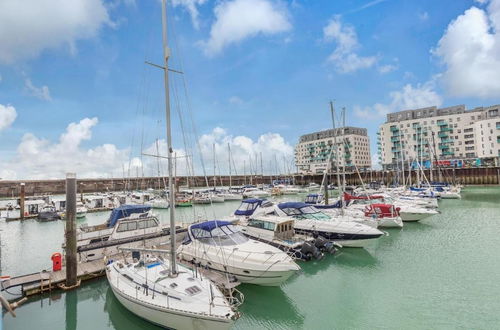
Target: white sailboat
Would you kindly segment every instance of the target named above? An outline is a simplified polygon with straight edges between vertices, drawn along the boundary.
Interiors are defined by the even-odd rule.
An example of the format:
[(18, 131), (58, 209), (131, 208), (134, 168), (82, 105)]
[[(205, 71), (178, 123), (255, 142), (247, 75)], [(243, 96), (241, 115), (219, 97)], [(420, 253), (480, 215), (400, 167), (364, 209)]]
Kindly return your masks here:
[[(229, 329), (238, 315), (232, 308), (228, 301), (215, 285), (199, 274), (181, 265), (177, 265), (175, 247), (175, 207), (170, 207), (170, 260), (165, 260), (161, 257), (151, 257), (146, 253), (166, 253), (161, 250), (142, 250), (133, 252), (134, 261), (130, 263), (126, 261), (115, 261), (108, 264), (106, 268), (107, 279), (113, 292), (119, 301), (131, 312), (151, 322), (167, 328), (182, 329)], [(168, 156), (169, 190), (170, 204), (175, 205), (175, 197), (173, 185), (172, 164), (173, 152), (172, 144), (168, 76), (168, 60), (171, 52), (167, 47), (166, 0), (162, 0), (163, 45), (165, 65), (164, 69)]]

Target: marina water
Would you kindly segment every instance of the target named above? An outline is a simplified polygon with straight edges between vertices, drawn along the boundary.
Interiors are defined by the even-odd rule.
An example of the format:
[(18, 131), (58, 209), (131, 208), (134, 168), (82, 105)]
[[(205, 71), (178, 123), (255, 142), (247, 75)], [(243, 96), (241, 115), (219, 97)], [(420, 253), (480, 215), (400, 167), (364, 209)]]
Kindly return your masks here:
[[(388, 235), (366, 249), (343, 249), (335, 256), (328, 255), (322, 261), (301, 262), (302, 271), (279, 287), (264, 287), (241, 284), (240, 289), (245, 295), (245, 301), (240, 309), (243, 315), (235, 324), (235, 329), (491, 329), (500, 327), (500, 282), (498, 278), (500, 267), (500, 258), (497, 251), (500, 244), (500, 187), (467, 187), (462, 193), (462, 200), (440, 200), (440, 214), (418, 223), (405, 223), (403, 230), (387, 230)], [(17, 318), (4, 314), (3, 327), (10, 330), (39, 329), (116, 329), (123, 330), (159, 328), (133, 315), (117, 301), (104, 277), (83, 284), (80, 289), (66, 293), (56, 291), (32, 298), (17, 310)], [(64, 234), (64, 221), (39, 223), (34, 220), (0, 223), (2, 246), (2, 273), (13, 276), (50, 268), (50, 254), (61, 250)], [(202, 206), (195, 208), (200, 216), (210, 218), (227, 216), (237, 208), (240, 202), (226, 202), (210, 207)], [(110, 212), (88, 214), (80, 223), (96, 224), (104, 222)], [(179, 220), (193, 221), (193, 209), (178, 209)], [(164, 224), (168, 219), (166, 211), (157, 210)]]

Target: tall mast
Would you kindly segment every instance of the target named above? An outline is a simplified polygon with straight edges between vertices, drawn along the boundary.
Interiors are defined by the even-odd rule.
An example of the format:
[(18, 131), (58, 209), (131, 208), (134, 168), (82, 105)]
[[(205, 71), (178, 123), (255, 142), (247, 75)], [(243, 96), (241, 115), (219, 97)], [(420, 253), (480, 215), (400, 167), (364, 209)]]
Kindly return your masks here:
[(229, 189), (231, 189), (232, 183), (232, 177), (231, 160), (231, 152), (230, 145), (228, 142), (228, 151), (229, 159), (228, 157), (229, 163)]
[(213, 176), (214, 184), (214, 192), (216, 189), (216, 164), (215, 147), (215, 143), (213, 143), (213, 156), (214, 172), (214, 178)]
[[(343, 194), (341, 190), (341, 185), (339, 169), (339, 155), (337, 141), (337, 134), (335, 120), (335, 113), (334, 106), (332, 101), (330, 101), (330, 106), (332, 121), (332, 123), (334, 131), (333, 133), (334, 137), (334, 143), (333, 147), (335, 148), (336, 157), (335, 157), (337, 180), (337, 187), (339, 190), (339, 195), (341, 202), (342, 206), (344, 203), (343, 198), (344, 198)], [(343, 214), (343, 207), (342, 209), (342, 216)]]
[(156, 139), (156, 152), (158, 157), (157, 158), (157, 167), (158, 185), (158, 189), (161, 190), (161, 182), (160, 165), (160, 157), (159, 150), (158, 139)]
[[(343, 107), (342, 110), (342, 116), (343, 124), (341, 132), (342, 130), (342, 138), (344, 154), (343, 161), (343, 170), (342, 177), (343, 175), (342, 182), (343, 187), (342, 191), (342, 195), (345, 191), (346, 187), (346, 156), (345, 147), (346, 143), (345, 136), (345, 107)], [(343, 202), (342, 204), (342, 215), (344, 215), (344, 210), (345, 206)]]
[(177, 274), (176, 264), (175, 235), (175, 197), (173, 181), (172, 157), (173, 151), (172, 141), (171, 124), (170, 98), (169, 91), (168, 62), (170, 55), (170, 50), (167, 45), (167, 12), (166, 0), (162, 0), (162, 38), (163, 44), (164, 66), (164, 79), (165, 95), (166, 117), (166, 130), (167, 136), (168, 158), (169, 191), (170, 203), (170, 246), (171, 250), (170, 257), (171, 257), (170, 264), (170, 276), (176, 276)]

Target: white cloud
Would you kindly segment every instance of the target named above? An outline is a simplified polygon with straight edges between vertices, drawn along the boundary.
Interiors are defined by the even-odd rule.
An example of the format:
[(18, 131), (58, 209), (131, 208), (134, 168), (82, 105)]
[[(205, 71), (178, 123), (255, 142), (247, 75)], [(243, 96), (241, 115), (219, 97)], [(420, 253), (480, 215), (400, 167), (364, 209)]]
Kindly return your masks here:
[(445, 66), (445, 70), (441, 75), (441, 81), (449, 94), (458, 97), (479, 97), (484, 98), (497, 97), (500, 93), (500, 49), (500, 0), (493, 0), (489, 2), (486, 10), (475, 7), (471, 7), (449, 24), (445, 32), (432, 53), (440, 58)]
[(221, 2), (214, 7), (215, 21), (211, 26), (210, 37), (207, 41), (202, 43), (206, 55), (212, 56), (218, 54), (228, 45), (236, 43), (259, 34), (270, 35), (285, 32), (290, 30), (292, 26), (288, 17), (288, 12), (284, 6), (279, 2), (268, 0), (234, 0)]
[(0, 82), (2, 82), (2, 79), (3, 81), (2, 75), (0, 75)]
[(11, 126), (12, 124), (15, 120), (17, 116), (17, 113), (14, 107), (10, 105), (5, 106), (1, 104), (0, 105), (0, 131), (1, 131)]
[(398, 66), (396, 65), (389, 64), (385, 65), (382, 65), (378, 67), (378, 70), (381, 74), (385, 74), (394, 71), (398, 69)]
[(405, 85), (402, 90), (389, 92), (389, 94), (391, 101), (387, 104), (377, 103), (372, 106), (360, 107), (362, 106), (355, 106), (354, 109), (355, 115), (360, 118), (369, 119), (381, 118), (391, 112), (434, 106), (441, 106), (442, 102), (442, 98), (435, 90), (435, 84), (431, 81), (424, 84), (419, 84), (415, 87), (410, 84)]
[(117, 175), (122, 173), (122, 164), (127, 164), (129, 150), (121, 150), (111, 144), (105, 144), (89, 149), (83, 149), (81, 145), (83, 141), (91, 140), (92, 134), (92, 129), (98, 122), (98, 118), (85, 118), (79, 122), (69, 124), (57, 142), (38, 137), (30, 133), (25, 134), (17, 148), (17, 153), (12, 159), (4, 161), (0, 166), (3, 170), (3, 179), (33, 179), (64, 178), (67, 172), (76, 172), (79, 178), (88, 177), (108, 177), (112, 171)]
[[(214, 171), (213, 162), (213, 149), (215, 143), (215, 153), (217, 161), (217, 173), (225, 174), (229, 173), (229, 157), (228, 144), (230, 145), (232, 158), (232, 173), (242, 174), (245, 169), (247, 174), (261, 172), (260, 161), (260, 155), (262, 154), (262, 166), (265, 173), (276, 173), (276, 162), (281, 173), (285, 166), (293, 171), (293, 148), (280, 134), (274, 133), (268, 133), (260, 135), (256, 141), (246, 136), (235, 136), (231, 135), (224, 129), (220, 127), (216, 127), (210, 133), (204, 134), (199, 138), (199, 146), (205, 167), (206, 174), (211, 177)], [(176, 167), (178, 175), (192, 174), (191, 168), (194, 168), (194, 175), (203, 175), (203, 170), (199, 152), (197, 146), (194, 155), (194, 164), (186, 163), (186, 151), (179, 149), (174, 150), (177, 156)], [(158, 163), (157, 158), (151, 157), (144, 160), (145, 173), (156, 176)], [(158, 141), (158, 148), (162, 157), (166, 157), (167, 144), (164, 139)], [(148, 154), (157, 155), (156, 143), (154, 143), (143, 151)], [(161, 169), (161, 173), (166, 175), (166, 159), (160, 157)], [(286, 166), (284, 164), (284, 160), (286, 160)]]
[(70, 1), (48, 0), (29, 1), (7, 0), (1, 0), (0, 5), (0, 63), (7, 64), (35, 57), (44, 50), (57, 48), (66, 45), (71, 52), (76, 50), (75, 44), (77, 40), (94, 37), (103, 25), (113, 25), (109, 18), (108, 11), (101, 0), (74, 0)]
[(326, 42), (330, 42), (332, 41), (336, 43), (336, 48), (332, 54), (328, 57), (328, 61), (334, 63), (336, 70), (341, 73), (348, 73), (371, 67), (377, 62), (377, 56), (369, 56), (365, 57), (357, 55), (356, 51), (360, 46), (356, 32), (353, 26), (341, 23), (341, 19), (338, 15), (329, 21), (329, 23), (323, 28), (323, 37)]
[(233, 105), (240, 105), (244, 103), (244, 102), (240, 97), (236, 96), (233, 96), (229, 98), (228, 102)]
[[(23, 136), (14, 157), (10, 159), (0, 158), (0, 176), (4, 179), (33, 179), (64, 178), (67, 172), (75, 172), (81, 178), (94, 178), (114, 176), (119, 178), (123, 175), (134, 177), (138, 175), (157, 176), (159, 161), (161, 175), (167, 175), (167, 159), (145, 156), (132, 157), (130, 149), (120, 149), (112, 144), (105, 144), (92, 148), (86, 149), (82, 147), (82, 142), (92, 140), (92, 128), (99, 123), (97, 118), (84, 118), (80, 122), (70, 123), (67, 127), (65, 132), (61, 134), (58, 141), (51, 141), (28, 133)], [(284, 159), (288, 168), (292, 170), (293, 156), (293, 148), (281, 135), (274, 133), (263, 134), (255, 141), (245, 136), (231, 136), (224, 128), (216, 127), (210, 133), (202, 135), (199, 139), (199, 144), (204, 161), (207, 176), (213, 175), (213, 143), (216, 147), (217, 173), (225, 174), (229, 172), (228, 165), (228, 152), (227, 143), (231, 145), (231, 152), (234, 164), (231, 172), (241, 174), (246, 166), (246, 173), (260, 173), (260, 154), (262, 153), (264, 171), (268, 173), (276, 171), (276, 160), (281, 173), (284, 167)], [(203, 175), (198, 147), (194, 154), (194, 166), (187, 162), (186, 151), (181, 149), (174, 149), (177, 159), (176, 163), (177, 175), (193, 174), (190, 168), (194, 168), (194, 175)], [(167, 156), (167, 142), (161, 138), (158, 142), (158, 153), (156, 141), (144, 148), (144, 154)], [(3, 112), (0, 106), (0, 119)], [(193, 155), (190, 151), (190, 160)]]
[(179, 6), (183, 6), (189, 13), (190, 14), (193, 26), (197, 29), (199, 28), (199, 12), (197, 7), (204, 4), (208, 0), (172, 0), (172, 4), (174, 7)]
[(38, 87), (34, 86), (31, 80), (32, 79), (26, 78), (25, 81), (25, 87), (28, 92), (33, 96), (42, 100), (49, 101), (51, 101), (51, 97), (50, 92), (48, 86), (43, 85), (45, 86)]

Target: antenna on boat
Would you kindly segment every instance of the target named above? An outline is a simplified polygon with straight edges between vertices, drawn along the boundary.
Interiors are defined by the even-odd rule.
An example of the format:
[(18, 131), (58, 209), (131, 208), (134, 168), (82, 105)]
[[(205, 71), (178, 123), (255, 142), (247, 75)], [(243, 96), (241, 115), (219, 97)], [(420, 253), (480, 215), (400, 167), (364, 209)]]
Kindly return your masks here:
[(172, 143), (171, 122), (170, 99), (169, 91), (168, 62), (170, 55), (170, 50), (167, 45), (167, 11), (166, 0), (162, 0), (162, 38), (163, 44), (164, 66), (164, 79), (165, 95), (166, 117), (166, 129), (167, 137), (168, 159), (169, 192), (170, 206), (170, 246), (171, 250), (170, 259), (170, 276), (176, 276), (177, 272), (176, 268), (175, 239), (175, 195), (173, 186), (172, 163), (172, 156), (173, 150)]

